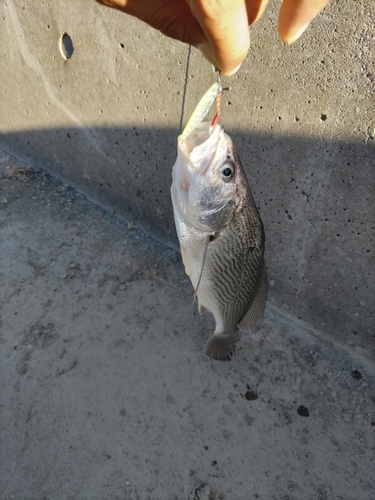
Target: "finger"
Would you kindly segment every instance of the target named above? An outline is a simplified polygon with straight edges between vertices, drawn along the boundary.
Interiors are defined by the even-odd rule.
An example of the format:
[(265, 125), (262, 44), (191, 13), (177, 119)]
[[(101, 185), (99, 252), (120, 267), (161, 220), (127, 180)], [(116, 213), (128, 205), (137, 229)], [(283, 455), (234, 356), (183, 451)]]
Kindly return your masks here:
[[(95, 0), (99, 3), (119, 10), (137, 18), (151, 26), (167, 36), (189, 44), (195, 46), (199, 45), (204, 46), (209, 46), (207, 39), (199, 23), (192, 13), (189, 6), (185, 0), (141, 0)], [(212, 55), (209, 55), (212, 60)]]
[(235, 73), (245, 58), (249, 49), (250, 41), (246, 8), (244, 0), (221, 0), (217, 1), (207, 0), (187, 0), (190, 6), (192, 13), (198, 21), (208, 41), (208, 45), (198, 47), (210, 62), (217, 66), (221, 70), (224, 75), (229, 76)]
[(109, 7), (117, 9), (122, 10), (124, 9), (126, 4), (126, 0), (96, 0), (96, 2)]
[(329, 0), (284, 0), (281, 6), (279, 16), (279, 34), (281, 39), (289, 45), (299, 38), (308, 26), (310, 22), (325, 6)]
[(245, 0), (247, 12), (248, 20), (248, 24), (251, 25), (253, 24), (260, 18), (264, 11), (269, 0)]

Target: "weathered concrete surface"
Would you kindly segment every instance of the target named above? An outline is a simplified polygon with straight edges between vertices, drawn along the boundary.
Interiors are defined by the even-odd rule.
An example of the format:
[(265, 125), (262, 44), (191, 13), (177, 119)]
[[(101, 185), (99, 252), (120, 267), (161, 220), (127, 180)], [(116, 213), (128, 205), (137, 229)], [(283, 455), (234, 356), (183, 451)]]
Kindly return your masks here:
[(256, 335), (242, 338), (232, 362), (214, 362), (203, 355), (203, 347), (214, 326), (211, 315), (199, 316), (192, 304), (192, 288), (182, 268), (180, 254), (146, 237), (142, 232), (84, 199), (74, 190), (45, 174), (24, 170), (8, 158), (0, 157), (0, 280), (0, 500), (332, 500), (369, 500), (375, 498), (374, 474), (375, 390), (375, 367), (355, 357), (267, 307), (265, 319)]
[[(349, 348), (373, 359), (375, 275), (374, 250), (374, 52), (375, 3), (339, 1), (331, 3), (297, 43), (288, 48), (277, 39), (277, 1), (268, 7), (264, 16), (251, 30), (253, 43), (249, 56), (238, 74), (228, 81), (232, 90), (223, 96), (223, 124), (237, 144), (265, 225), (270, 283), (269, 298), (273, 303)], [(207, 63), (193, 48), (185, 82), (188, 48), (180, 43), (166, 39), (138, 21), (97, 5), (92, 1), (81, 2), (9, 0), (2, 7), (1, 35), (2, 93), (1, 145), (6, 149), (47, 169), (106, 207), (127, 218), (129, 212), (138, 225), (169, 245), (176, 246), (169, 192), (184, 95), (186, 117), (215, 76)], [(70, 60), (64, 60), (59, 50), (58, 41), (65, 31), (71, 36), (74, 51)]]

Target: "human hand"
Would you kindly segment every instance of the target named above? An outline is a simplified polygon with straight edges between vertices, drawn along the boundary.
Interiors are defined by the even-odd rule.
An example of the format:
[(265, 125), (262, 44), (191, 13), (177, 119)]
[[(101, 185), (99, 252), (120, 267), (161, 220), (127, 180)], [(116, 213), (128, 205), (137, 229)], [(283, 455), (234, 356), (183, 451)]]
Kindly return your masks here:
[[(117, 9), (136, 17), (170, 37), (192, 45), (199, 49), (210, 63), (219, 68), (224, 76), (231, 76), (237, 71), (248, 53), (250, 42), (248, 26), (256, 22), (261, 16), (269, 0), (96, 0), (100, 3)], [(280, 38), (288, 44), (292, 43), (300, 37), (311, 21), (325, 6), (329, 0), (283, 0), (280, 8), (278, 25)]]

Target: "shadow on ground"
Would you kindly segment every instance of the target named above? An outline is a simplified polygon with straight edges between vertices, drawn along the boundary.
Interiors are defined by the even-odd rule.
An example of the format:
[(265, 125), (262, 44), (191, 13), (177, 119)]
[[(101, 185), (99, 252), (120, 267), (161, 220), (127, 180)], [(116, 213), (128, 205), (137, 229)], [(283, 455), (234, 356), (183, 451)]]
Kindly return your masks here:
[[(373, 360), (375, 353), (374, 331), (375, 261), (374, 241), (375, 213), (373, 202), (375, 195), (375, 181), (373, 171), (375, 152), (373, 139), (366, 137), (362, 142), (352, 143), (328, 138), (302, 138), (286, 136), (273, 130), (268, 134), (246, 134), (240, 131), (229, 131), (238, 149), (264, 223), (266, 232), (266, 255), (270, 281), (269, 300), (283, 311), (305, 322), (317, 331), (327, 336), (357, 355)], [(120, 128), (64, 128), (11, 133), (1, 137), (0, 145), (38, 167), (44, 168), (74, 187), (91, 199), (125, 219), (131, 219), (146, 232), (171, 247), (177, 248), (170, 197), (171, 171), (175, 160), (177, 131), (172, 129)]]

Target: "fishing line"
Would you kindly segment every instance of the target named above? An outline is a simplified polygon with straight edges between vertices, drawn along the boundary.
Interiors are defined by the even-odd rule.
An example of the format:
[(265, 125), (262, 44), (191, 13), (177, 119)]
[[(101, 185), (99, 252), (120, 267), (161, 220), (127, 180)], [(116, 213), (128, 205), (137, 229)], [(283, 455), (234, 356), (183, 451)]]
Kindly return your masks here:
[(188, 77), (190, 63), (191, 49), (191, 45), (189, 45), (187, 58), (186, 69), (184, 87), (183, 97), (182, 101), (181, 114), (179, 129), (179, 133), (181, 134), (182, 130), (183, 121), (185, 104), (186, 94), (187, 89)]

